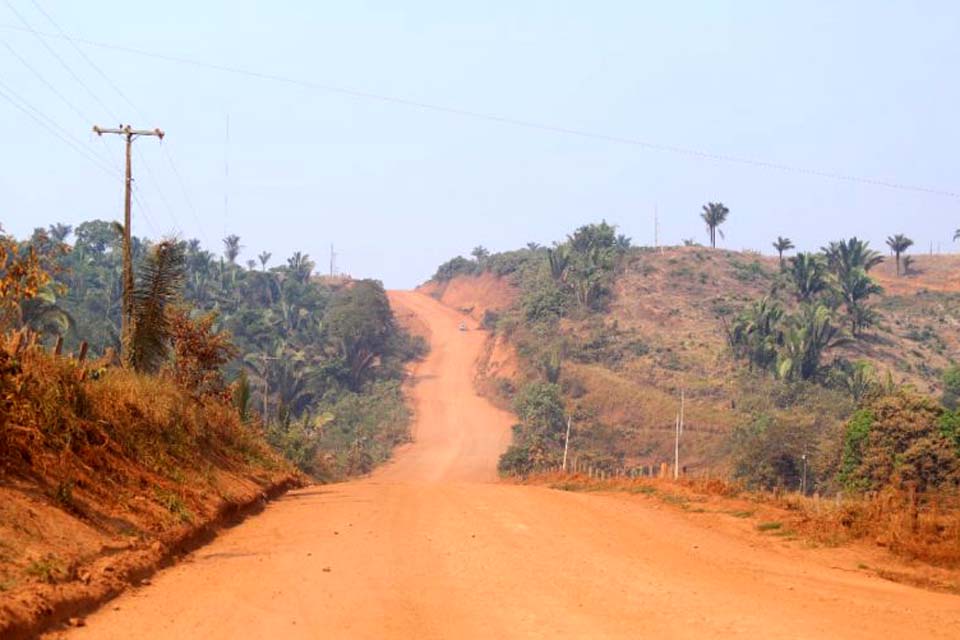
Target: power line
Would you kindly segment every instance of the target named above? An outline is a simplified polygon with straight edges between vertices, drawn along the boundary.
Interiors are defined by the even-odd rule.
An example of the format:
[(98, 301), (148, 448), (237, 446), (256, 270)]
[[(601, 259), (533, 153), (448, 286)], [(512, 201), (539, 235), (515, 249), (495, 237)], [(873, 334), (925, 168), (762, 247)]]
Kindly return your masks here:
[(43, 128), (62, 141), (100, 169), (112, 177), (118, 173), (96, 156), (90, 153), (85, 145), (53, 120), (20, 96), (0, 80), (0, 95), (12, 105), (39, 124)]
[[(77, 115), (85, 122), (92, 122), (76, 105), (65, 96), (34, 67), (13, 48), (9, 43), (4, 41), (3, 44), (10, 52), (16, 58), (43, 84), (72, 110)], [(109, 164), (108, 158), (104, 157), (99, 158), (105, 163)]]
[(106, 82), (120, 97), (144, 119), (147, 119), (141, 110), (136, 106), (107, 74), (88, 56), (60, 26), (47, 11), (44, 10), (37, 0), (31, 0), (32, 4), (46, 19), (50, 23), (56, 28), (62, 38), (68, 41), (71, 46)]
[[(74, 38), (75, 41), (89, 46), (118, 51), (190, 66), (289, 84), (336, 94), (417, 108), (422, 110), (443, 113), (525, 128), (638, 147), (653, 151), (817, 177), (858, 184), (960, 199), (960, 192), (922, 186), (888, 180), (871, 178), (825, 170), (786, 164), (712, 152), (691, 148), (645, 141), (640, 139), (588, 131), (455, 107), (425, 102), (315, 82), (272, 73), (213, 63), (125, 46), (95, 41), (82, 38)], [(59, 38), (57, 34), (42, 34), (42, 37)], [(22, 30), (15, 26), (0, 25), (7, 29)]]
[[(79, 56), (97, 72), (118, 95), (135, 111), (142, 115), (143, 113), (126, 95), (108, 75), (72, 40), (47, 11), (35, 0), (30, 0), (36, 9), (59, 31), (62, 37), (68, 41)], [(10, 4), (9, 0), (4, 1), (31, 33), (38, 37), (47, 49), (79, 84), (92, 96), (97, 103), (116, 119), (116, 115), (67, 63), (43, 40), (43, 36), (30, 25), (22, 15)], [(179, 223), (153, 171), (152, 166), (138, 149), (136, 149), (137, 157), (146, 169), (149, 177), (162, 203), (175, 227), (179, 228)], [(93, 121), (67, 101), (69, 106), (88, 123)], [(41, 78), (52, 90), (66, 100), (54, 87)], [(27, 62), (21, 59), (24, 64), (33, 70)], [(148, 216), (147, 222), (153, 227)], [(138, 198), (141, 208), (145, 208), (142, 204)], [(11, 48), (11, 52), (20, 57)], [(39, 73), (34, 71), (39, 77)]]
[[(147, 119), (143, 110), (139, 108), (113, 80), (91, 57), (86, 54), (60, 25), (40, 4), (37, 0), (30, 0), (34, 6), (59, 33), (61, 38), (65, 39), (82, 59), (91, 67), (92, 67), (114, 92), (142, 118)], [(178, 182), (185, 201), (191, 212), (201, 234), (208, 243), (198, 212), (191, 199), (182, 177), (166, 144), (161, 144), (161, 148)], [(175, 225), (179, 227), (175, 216), (163, 193), (158, 180), (154, 176), (151, 166), (138, 150), (138, 156), (146, 167), (157, 190)]]
[(26, 31), (32, 33), (49, 53), (54, 57), (73, 79), (85, 89), (97, 103), (108, 114), (115, 120), (119, 120), (116, 115), (100, 98), (73, 70), (53, 48), (49, 44), (46, 40), (44, 35), (34, 29), (30, 23), (23, 16), (12, 4), (9, 0), (3, 0), (7, 6), (24, 26)]
[(138, 147), (134, 147), (134, 151), (141, 162), (147, 171), (147, 174), (163, 205), (174, 224), (175, 228), (179, 229), (180, 227), (175, 214), (167, 199), (163, 193), (151, 167)]
[(160, 237), (160, 235), (152, 222), (151, 215), (148, 215), (153, 212), (138, 195), (139, 187), (134, 181), (131, 193), (133, 198), (140, 208), (140, 213), (146, 222), (151, 231), (155, 237)]

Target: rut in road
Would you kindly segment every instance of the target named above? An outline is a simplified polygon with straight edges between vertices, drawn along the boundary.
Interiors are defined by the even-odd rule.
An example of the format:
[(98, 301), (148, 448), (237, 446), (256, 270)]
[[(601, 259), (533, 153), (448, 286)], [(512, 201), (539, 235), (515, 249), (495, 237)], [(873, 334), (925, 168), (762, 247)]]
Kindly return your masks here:
[(182, 563), (158, 575), (151, 586), (126, 594), (87, 621), (89, 625), (67, 634), (70, 638), (231, 638), (799, 638), (960, 638), (960, 598), (923, 591), (831, 567), (833, 552), (782, 548), (773, 541), (720, 528), (709, 516), (690, 516), (652, 503), (613, 496), (594, 496), (496, 483), (495, 460), (508, 443), (512, 417), (475, 395), (471, 379), (484, 339), (482, 332), (456, 330), (463, 317), (423, 294), (395, 291), (390, 297), (394, 307), (414, 313), (430, 328), (431, 353), (418, 367), (411, 397), (415, 408), (414, 443), (399, 450), (394, 461), (363, 480), (298, 490), (269, 506), (263, 514), (228, 531)]

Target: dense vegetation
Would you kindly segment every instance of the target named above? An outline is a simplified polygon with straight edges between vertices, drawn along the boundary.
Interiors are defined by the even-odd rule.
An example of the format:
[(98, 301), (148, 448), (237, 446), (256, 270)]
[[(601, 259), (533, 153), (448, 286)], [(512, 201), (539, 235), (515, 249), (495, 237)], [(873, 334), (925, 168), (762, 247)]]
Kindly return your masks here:
[[(513, 307), (485, 317), (485, 324), (515, 345), (522, 367), (516, 381), (495, 380), (495, 392), (511, 402), (519, 420), (512, 445), (500, 462), (501, 473), (522, 475), (556, 466), (562, 457), (566, 422), (572, 417), (571, 453), (597, 469), (627, 468), (666, 459), (658, 425), (630, 425), (631, 420), (664, 413), (656, 403), (671, 405), (686, 385), (694, 421), (716, 420), (729, 426), (710, 429), (708, 439), (695, 435), (694, 458), (724, 469), (750, 486), (818, 491), (873, 491), (887, 487), (924, 490), (956, 488), (958, 461), (956, 400), (960, 395), (960, 376), (956, 367), (946, 369), (941, 380), (919, 354), (916, 374), (944, 388), (942, 402), (893, 381), (892, 372), (906, 365), (892, 342), (890, 304), (870, 272), (884, 259), (857, 237), (830, 243), (820, 251), (784, 256), (795, 245), (787, 238), (776, 238), (779, 270), (746, 255), (692, 247), (665, 258), (649, 248), (632, 247), (610, 224), (586, 225), (549, 249), (533, 244), (519, 251), (491, 254), (479, 246), (469, 259), (458, 257), (441, 266), (433, 278), (438, 282), (488, 272), (506, 278), (519, 294)], [(682, 290), (665, 299), (655, 297), (639, 308), (664, 310), (656, 336), (642, 330), (645, 319), (626, 316), (622, 297), (640, 296), (625, 285), (656, 277), (655, 291)], [(703, 333), (672, 335), (670, 316), (685, 328), (692, 324), (668, 304), (686, 303), (703, 309)], [(720, 203), (709, 203), (702, 211), (712, 245), (730, 211)], [(902, 255), (913, 243), (900, 233), (887, 242), (898, 263), (897, 275), (909, 275)], [(878, 372), (878, 346), (898, 357), (884, 361), (886, 378)], [(726, 346), (712, 353), (711, 335), (725, 338)], [(623, 396), (629, 388), (652, 397), (644, 401)], [(721, 267), (732, 284), (717, 289)], [(676, 340), (663, 344), (664, 331)], [(710, 370), (723, 377), (711, 380)]]
[[(158, 371), (166, 365), (173, 376), (192, 376), (192, 384), (202, 384), (202, 371), (187, 372), (187, 355), (175, 347), (188, 341), (209, 345), (216, 335), (225, 337), (218, 351), (208, 354), (235, 384), (234, 396), (242, 415), (261, 420), (269, 440), (303, 469), (326, 478), (367, 471), (390, 455), (392, 447), (406, 438), (407, 415), (400, 387), (404, 361), (417, 356), (425, 347), (396, 327), (383, 287), (377, 281), (327, 282), (312, 276), (314, 265), (307, 254), (296, 252), (281, 265), (268, 267), (271, 254), (264, 252), (244, 267), (235, 263), (242, 249), (239, 236), (226, 237), (221, 259), (204, 250), (197, 240), (155, 243), (134, 237), (133, 247), (139, 298), (156, 304), (138, 303), (134, 354), (139, 370)], [(121, 236), (115, 223), (91, 220), (72, 229), (64, 224), (36, 230), (31, 238), (20, 244), (19, 252), (34, 252), (54, 276), (32, 300), (23, 302), (20, 321), (52, 339), (62, 335), (67, 350), (76, 350), (84, 340), (95, 357), (119, 350), (122, 294), (120, 284)]]

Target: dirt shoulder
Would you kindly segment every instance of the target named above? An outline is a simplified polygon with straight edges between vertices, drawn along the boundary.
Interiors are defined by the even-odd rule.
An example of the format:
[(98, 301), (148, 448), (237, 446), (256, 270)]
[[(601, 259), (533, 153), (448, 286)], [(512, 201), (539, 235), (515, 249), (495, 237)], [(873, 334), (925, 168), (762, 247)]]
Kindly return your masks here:
[[(222, 528), (234, 525), (248, 515), (259, 512), (267, 502), (290, 489), (304, 484), (304, 479), (287, 471), (252, 475), (221, 473), (218, 481), (223, 490), (192, 504), (197, 513), (187, 522), (155, 522), (150, 530), (128, 535), (111, 535), (97, 528), (87, 519), (66, 513), (49, 503), (26, 483), (13, 483), (0, 489), (3, 518), (0, 527), (4, 537), (4, 561), (8, 564), (14, 554), (35, 559), (26, 561), (25, 573), (31, 578), (0, 594), (0, 636), (11, 639), (36, 637), (42, 632), (64, 626), (83, 624), (83, 616), (101, 606), (131, 586), (145, 585), (156, 571), (175, 562), (182, 555), (212, 540)], [(134, 496), (133, 503), (147, 502), (146, 496)], [(19, 532), (18, 540), (10, 532)]]
[(825, 568), (839, 569), (864, 576), (872, 576), (937, 592), (960, 595), (960, 567), (938, 566), (903, 553), (894, 553), (895, 542), (882, 535), (865, 537), (850, 531), (852, 524), (842, 521), (857, 508), (852, 499), (839, 503), (832, 499), (816, 500), (791, 494), (782, 495), (736, 492), (726, 483), (695, 480), (678, 482), (662, 479), (621, 479), (599, 480), (580, 475), (546, 474), (528, 479), (525, 483), (562, 491), (600, 495), (687, 514), (690, 520), (705, 527), (765, 548), (776, 548), (787, 554), (808, 555), (822, 562)]

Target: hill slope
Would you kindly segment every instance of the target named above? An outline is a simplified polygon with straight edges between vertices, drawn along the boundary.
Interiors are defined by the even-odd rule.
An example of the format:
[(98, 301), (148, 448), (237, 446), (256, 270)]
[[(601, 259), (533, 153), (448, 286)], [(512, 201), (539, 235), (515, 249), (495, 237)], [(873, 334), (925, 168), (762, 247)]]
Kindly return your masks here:
[[(507, 371), (492, 366), (484, 385), (508, 403), (517, 389), (544, 376), (542, 353), (556, 347), (564, 351), (559, 379), (569, 411), (579, 418), (573, 441), (595, 464), (631, 467), (673, 460), (674, 428), (681, 388), (685, 397), (684, 465), (692, 472), (720, 472), (730, 465), (731, 432), (764, 414), (790, 426), (797, 440), (787, 446), (819, 451), (824, 466), (839, 460), (839, 439), (823, 436), (837, 431), (855, 408), (852, 399), (836, 389), (813, 385), (785, 385), (749, 369), (747, 361), (735, 358), (728, 344), (729, 326), (738, 312), (783, 285), (777, 258), (691, 246), (660, 250), (630, 249), (623, 257), (602, 310), (585, 312), (574, 308), (563, 313), (554, 336), (531, 331), (525, 317), (539, 285), (537, 269), (549, 259), (543, 248), (493, 255), (485, 266), (426, 284), (424, 290), (451, 306), (481, 309), (501, 319), (493, 324), (496, 346), (487, 350), (505, 360), (503, 342), (509, 340), (521, 363)], [(885, 289), (871, 301), (879, 316), (878, 323), (858, 339), (827, 350), (822, 361), (869, 362), (877, 379), (911, 385), (922, 392), (940, 396), (942, 374), (960, 355), (960, 256), (917, 256), (906, 276), (896, 276), (891, 259), (869, 272)]]

